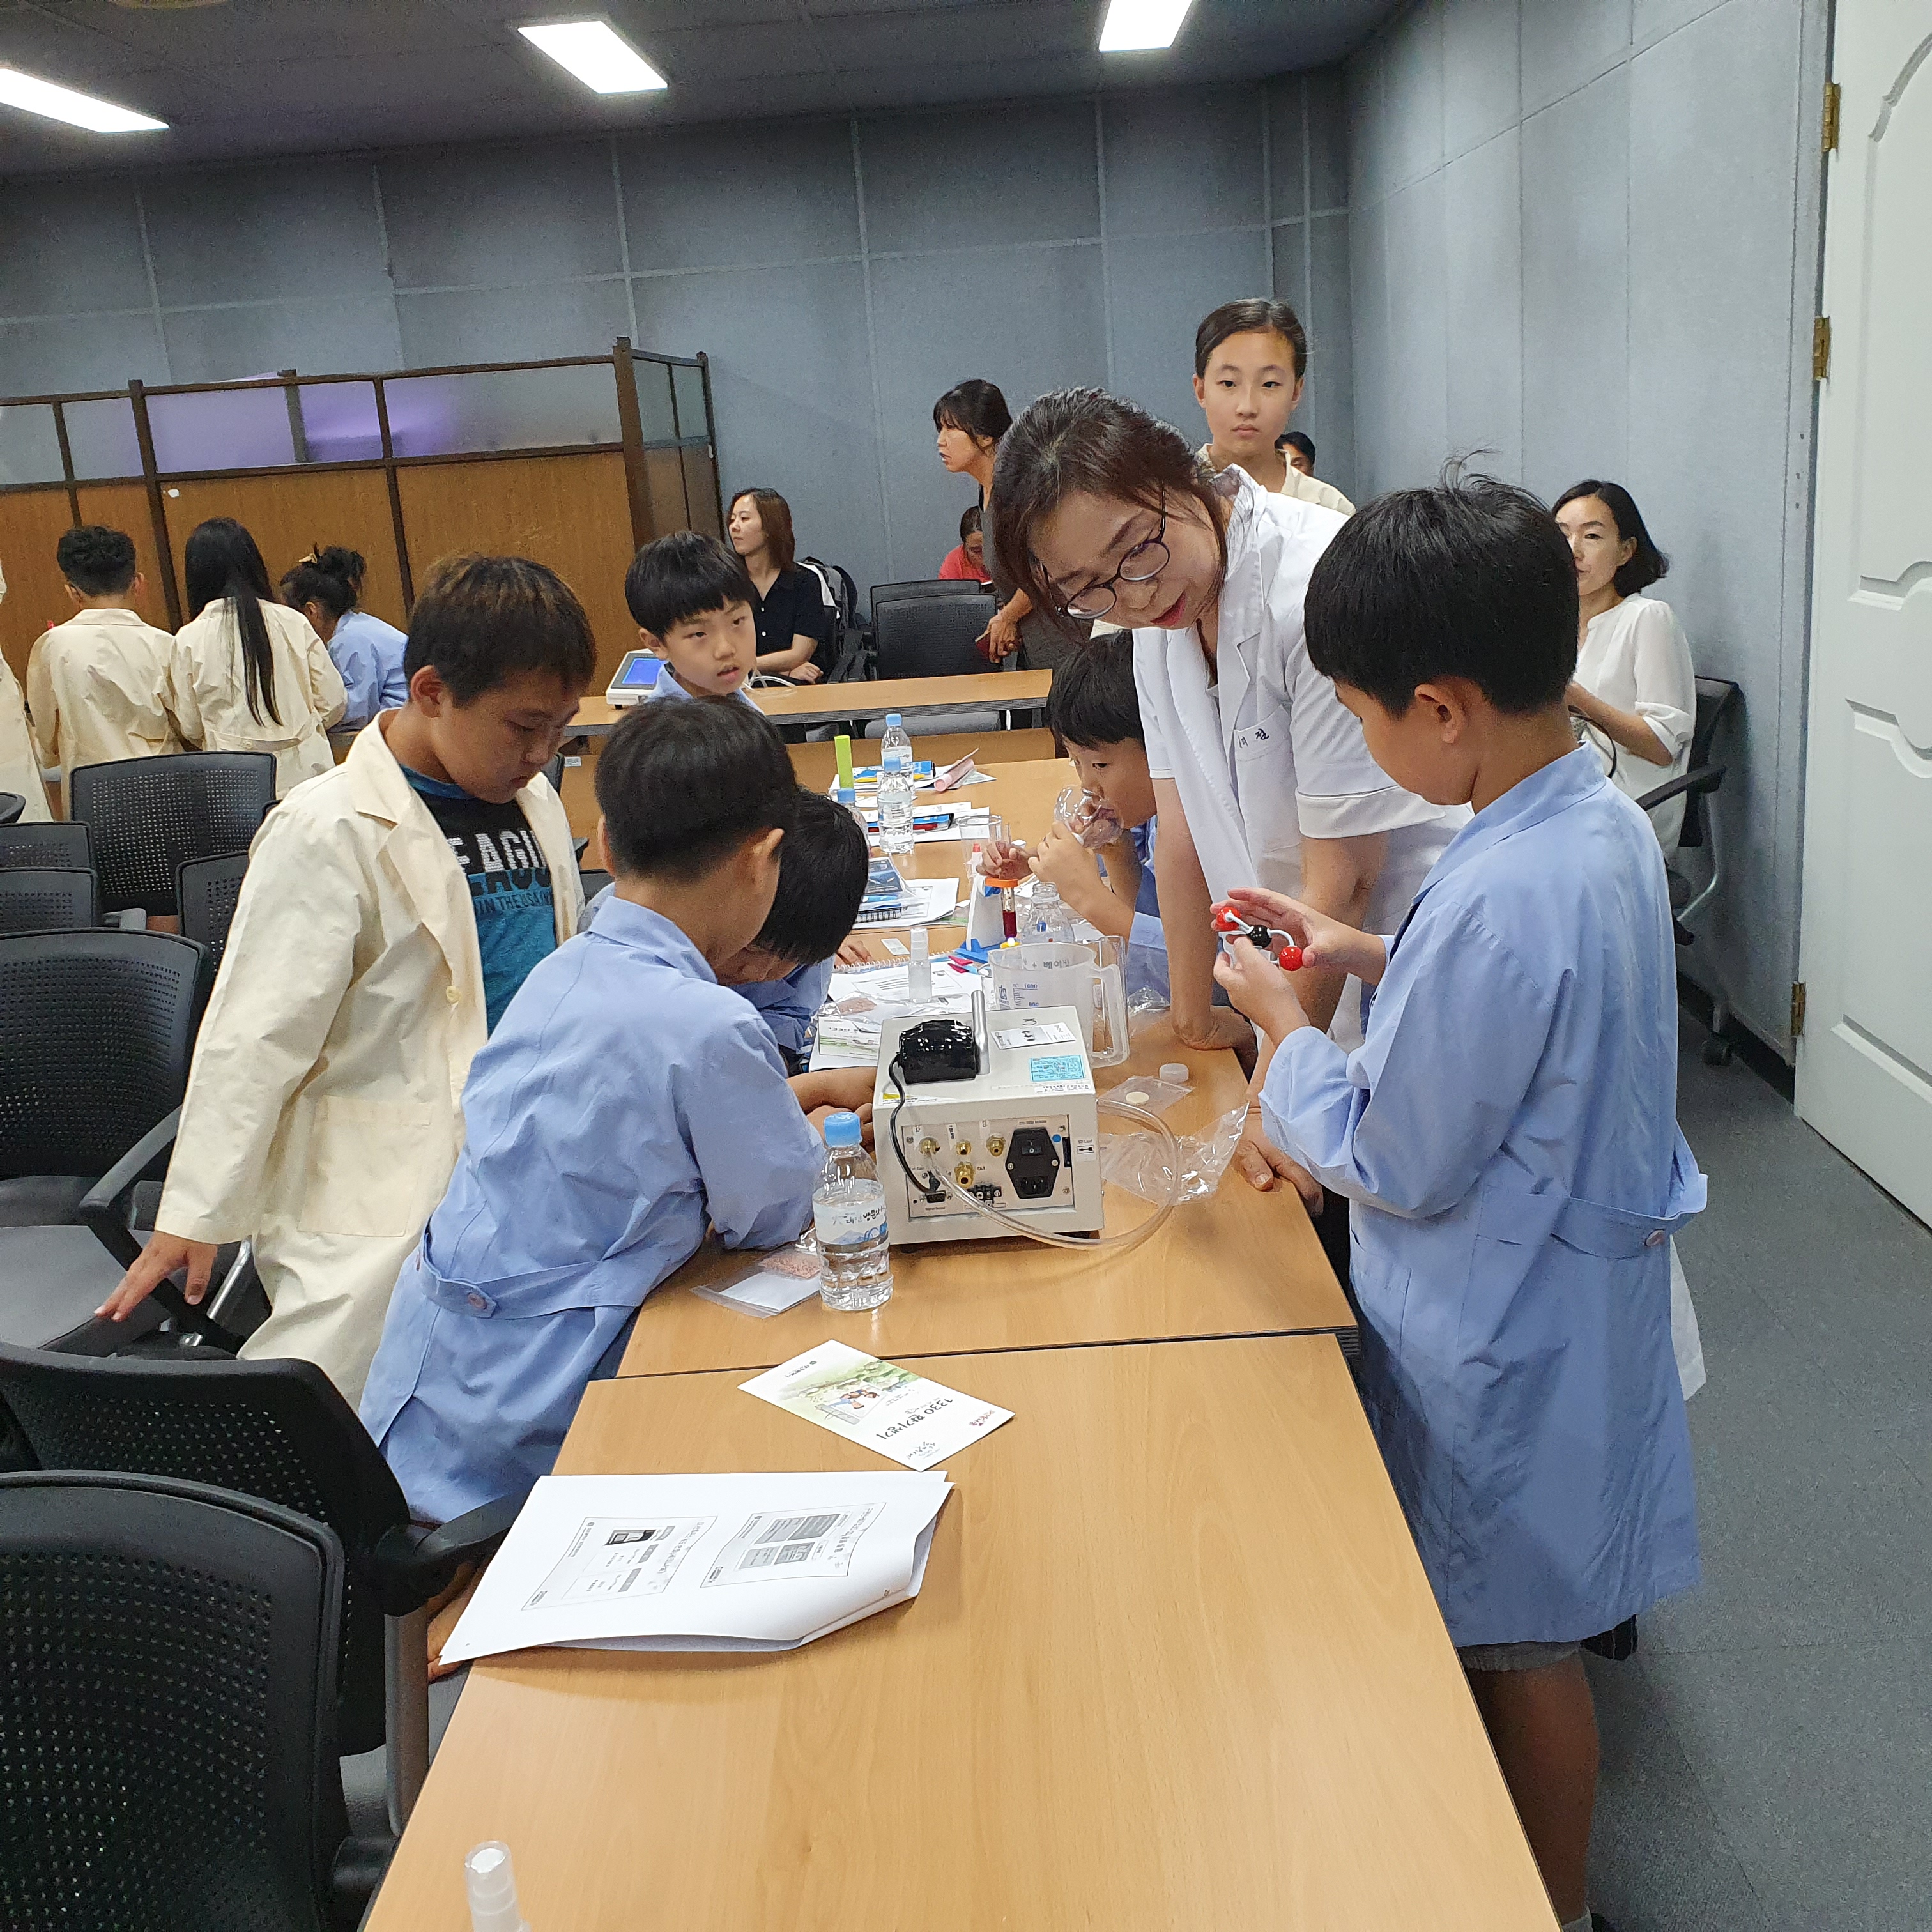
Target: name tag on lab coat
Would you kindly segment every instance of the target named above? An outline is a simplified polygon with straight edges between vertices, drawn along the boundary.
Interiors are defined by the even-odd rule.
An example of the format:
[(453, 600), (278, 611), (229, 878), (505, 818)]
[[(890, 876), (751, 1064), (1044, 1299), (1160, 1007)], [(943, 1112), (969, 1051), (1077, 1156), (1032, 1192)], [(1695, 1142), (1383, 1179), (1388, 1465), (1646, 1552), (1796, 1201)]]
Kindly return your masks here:
[(1232, 742), (1233, 754), (1237, 759), (1247, 758), (1276, 748), (1278, 744), (1286, 741), (1287, 734), (1286, 727), (1279, 724), (1257, 724), (1236, 732)]

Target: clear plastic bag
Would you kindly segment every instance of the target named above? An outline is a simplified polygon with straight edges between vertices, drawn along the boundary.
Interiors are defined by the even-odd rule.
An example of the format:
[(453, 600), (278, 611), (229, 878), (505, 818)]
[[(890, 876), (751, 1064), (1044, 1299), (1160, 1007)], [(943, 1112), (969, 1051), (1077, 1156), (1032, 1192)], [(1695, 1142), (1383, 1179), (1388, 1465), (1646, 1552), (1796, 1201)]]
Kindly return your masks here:
[[(1154, 986), (1144, 983), (1131, 990), (1126, 1000), (1130, 1039), (1138, 1037), (1147, 1027), (1169, 1012), (1169, 1000)], [(1141, 949), (1130, 949), (1130, 968)]]
[(1157, 1204), (1172, 1197), (1178, 1203), (1204, 1198), (1214, 1192), (1231, 1161), (1249, 1113), (1245, 1102), (1220, 1117), (1200, 1133), (1179, 1138), (1180, 1165), (1179, 1186), (1175, 1190), (1174, 1171), (1168, 1153), (1152, 1133), (1143, 1132), (1102, 1137), (1100, 1152), (1103, 1180)]

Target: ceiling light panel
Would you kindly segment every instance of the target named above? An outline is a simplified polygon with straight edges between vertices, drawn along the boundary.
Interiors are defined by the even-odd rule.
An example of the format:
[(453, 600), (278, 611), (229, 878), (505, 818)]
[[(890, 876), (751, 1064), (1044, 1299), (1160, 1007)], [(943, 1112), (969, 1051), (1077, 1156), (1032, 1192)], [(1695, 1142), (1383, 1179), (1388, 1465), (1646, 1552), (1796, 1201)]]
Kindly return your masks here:
[(592, 91), (604, 95), (623, 94), (664, 88), (668, 84), (664, 79), (604, 20), (587, 20), (524, 25), (518, 32)]
[(1172, 46), (1188, 12), (1192, 0), (1111, 0), (1098, 44), (1101, 52), (1165, 49)]
[(0, 103), (94, 132), (118, 133), (166, 129), (167, 123), (80, 93), (9, 68), (0, 67)]

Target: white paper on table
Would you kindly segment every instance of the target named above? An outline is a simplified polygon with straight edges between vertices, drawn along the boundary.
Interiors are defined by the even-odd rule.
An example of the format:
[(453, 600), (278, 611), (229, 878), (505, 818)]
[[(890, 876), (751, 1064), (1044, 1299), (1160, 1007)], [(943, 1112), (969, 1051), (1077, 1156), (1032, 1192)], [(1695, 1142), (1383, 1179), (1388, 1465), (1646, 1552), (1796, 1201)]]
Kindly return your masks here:
[(441, 1654), (450, 1663), (542, 1645), (624, 1650), (788, 1650), (916, 1594), (922, 1582), (934, 1522), (952, 1486), (942, 1474), (873, 1472), (545, 1477), (537, 1483)]
[(818, 1293), (819, 1286), (817, 1257), (794, 1248), (777, 1251), (752, 1261), (736, 1274), (692, 1289), (692, 1293), (737, 1312), (764, 1318), (783, 1312)]
[(954, 968), (948, 959), (936, 958), (931, 962), (932, 999), (915, 1004), (910, 998), (908, 966), (896, 962), (836, 971), (828, 985), (827, 1003), (820, 1012), (810, 1064), (812, 1071), (876, 1065), (882, 1023), (886, 1018), (970, 1012), (973, 988), (980, 982), (977, 973)]
[(740, 1385), (742, 1390), (916, 1470), (925, 1470), (1012, 1419), (1012, 1413), (832, 1340)]

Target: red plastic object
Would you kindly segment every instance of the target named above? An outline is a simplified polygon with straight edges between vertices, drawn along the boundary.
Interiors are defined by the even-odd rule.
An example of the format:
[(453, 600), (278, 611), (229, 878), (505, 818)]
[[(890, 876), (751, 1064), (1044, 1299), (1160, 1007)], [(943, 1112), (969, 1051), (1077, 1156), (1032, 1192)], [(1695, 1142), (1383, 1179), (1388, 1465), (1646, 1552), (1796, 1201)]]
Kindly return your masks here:
[(1303, 962), (1301, 948), (1292, 940), (1283, 944), (1276, 955), (1277, 963), (1283, 970), (1292, 973), (1300, 970)]
[(1210, 910), (1214, 929), (1218, 933), (1231, 936), (1240, 934), (1247, 929), (1250, 922), (1231, 902), (1222, 902), (1214, 906)]

